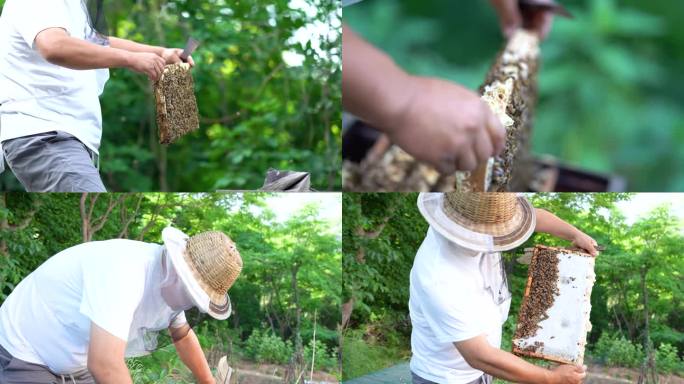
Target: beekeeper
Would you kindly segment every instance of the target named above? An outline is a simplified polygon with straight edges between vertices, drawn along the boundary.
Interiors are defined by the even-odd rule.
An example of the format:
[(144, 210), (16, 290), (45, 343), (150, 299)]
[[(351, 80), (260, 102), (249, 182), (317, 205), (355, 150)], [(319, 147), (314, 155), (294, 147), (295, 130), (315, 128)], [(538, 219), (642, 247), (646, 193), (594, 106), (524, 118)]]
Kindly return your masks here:
[(148, 354), (157, 347), (156, 333), (168, 330), (180, 358), (194, 375), (198, 383), (214, 383), (207, 361), (196, 336), (187, 322), (184, 311), (194, 307), (222, 321), (231, 315), (231, 303), (227, 293), (241, 271), (242, 261), (234, 242), (221, 232), (206, 232), (190, 237), (170, 226), (162, 231), (163, 245), (120, 239), (85, 243), (67, 249), (55, 255), (24, 279), (9, 296), (0, 309), (0, 384), (27, 383), (99, 383), (132, 383), (124, 358)]
[[(165, 64), (179, 63), (182, 50), (145, 45), (122, 39), (107, 36), (102, 4), (104, 0), (6, 0), (0, 19), (0, 133), (1, 151), (12, 171), (27, 191), (44, 192), (104, 192), (105, 188), (99, 175), (98, 160), (102, 129), (102, 121), (99, 97), (109, 77), (108, 68), (126, 68), (146, 75), (153, 80), (159, 78)], [(0, 168), (5, 166), (0, 155)], [(187, 60), (192, 67), (192, 58)]]
[(490, 384), (493, 377), (521, 383), (580, 383), (585, 376), (585, 367), (562, 365), (550, 370), (533, 365), (501, 349), (502, 326), (508, 316), (511, 300), (500, 252), (518, 247), (528, 239), (534, 231), (547, 233), (566, 240), (596, 257), (596, 243), (591, 237), (547, 211), (533, 208), (525, 197), (510, 193), (423, 193), (418, 196), (418, 208), (430, 226), (426, 236), (417, 253), (410, 276), (410, 315), (413, 329), (411, 338), (412, 354), (410, 365), (414, 384)]

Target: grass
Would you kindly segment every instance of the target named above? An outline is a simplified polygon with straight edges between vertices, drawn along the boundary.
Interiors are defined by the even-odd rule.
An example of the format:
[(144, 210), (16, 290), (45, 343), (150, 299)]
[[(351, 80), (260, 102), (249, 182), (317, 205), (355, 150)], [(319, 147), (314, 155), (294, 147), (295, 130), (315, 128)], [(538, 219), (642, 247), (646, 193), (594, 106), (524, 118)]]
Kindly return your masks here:
[(135, 384), (151, 384), (155, 383), (170, 384), (192, 382), (192, 376), (189, 370), (183, 365), (178, 356), (173, 345), (168, 345), (156, 351), (150, 355), (138, 358), (128, 359), (127, 363), (132, 379)]
[(343, 380), (349, 380), (376, 371), (387, 368), (396, 364), (407, 361), (410, 356), (410, 344), (406, 343), (403, 347), (399, 346), (388, 346), (380, 345), (364, 339), (363, 334), (356, 330), (345, 333), (343, 340), (342, 353), (342, 365), (343, 369), (342, 376)]

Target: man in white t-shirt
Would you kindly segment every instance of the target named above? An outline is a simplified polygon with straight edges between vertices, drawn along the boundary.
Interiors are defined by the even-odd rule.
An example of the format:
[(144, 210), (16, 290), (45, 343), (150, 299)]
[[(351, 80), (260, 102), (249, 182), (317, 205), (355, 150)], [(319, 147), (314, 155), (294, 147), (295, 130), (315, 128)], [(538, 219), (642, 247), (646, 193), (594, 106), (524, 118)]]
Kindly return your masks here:
[(197, 338), (185, 319), (185, 311), (195, 307), (217, 319), (227, 319), (231, 313), (231, 304), (227, 292), (241, 272), (242, 261), (234, 243), (222, 232), (206, 232), (190, 237), (170, 226), (162, 232), (163, 245), (120, 239), (85, 243), (67, 249), (50, 258), (21, 282), (0, 307), (0, 384), (31, 383), (45, 384), (54, 383), (132, 383), (124, 358), (146, 355), (157, 348), (156, 334), (168, 329), (180, 358), (192, 372), (199, 383), (215, 384), (208, 364)]
[(419, 195), (418, 204), (421, 213), (430, 225), (427, 235), (417, 253), (410, 276), (410, 296), (409, 305), (412, 328), (411, 344), (413, 353), (410, 365), (414, 384), (490, 384), (493, 377), (523, 383), (579, 384), (585, 376), (585, 367), (561, 365), (552, 370), (543, 369), (500, 349), (503, 323), (507, 320), (511, 300), (500, 252), (512, 249), (524, 243), (534, 231), (548, 233), (566, 240), (596, 256), (596, 242), (589, 236), (545, 210), (533, 208), (526, 198), (510, 193), (424, 193)]
[[(99, 98), (109, 77), (108, 68), (126, 68), (146, 75), (153, 80), (159, 78), (165, 64), (180, 62), (182, 50), (151, 46), (113, 37), (107, 37), (103, 28), (102, 0), (6, 0), (0, 18), (0, 125), (0, 140), (7, 163), (27, 191), (44, 192), (104, 192), (105, 188), (96, 167), (102, 131), (102, 119)], [(189, 65), (194, 65), (192, 59), (188, 58)], [(0, 167), (4, 164), (0, 155)]]

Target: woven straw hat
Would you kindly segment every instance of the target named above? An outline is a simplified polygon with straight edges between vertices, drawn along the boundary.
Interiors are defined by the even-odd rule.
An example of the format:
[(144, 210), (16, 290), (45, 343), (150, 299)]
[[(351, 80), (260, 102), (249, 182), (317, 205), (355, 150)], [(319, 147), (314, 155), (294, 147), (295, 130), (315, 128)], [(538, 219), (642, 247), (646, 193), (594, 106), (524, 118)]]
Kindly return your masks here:
[(526, 198), (512, 193), (475, 193), (450, 192), (446, 193), (420, 193), (418, 200), (418, 206), (422, 215), (435, 230), (449, 240), (463, 247), (480, 252), (492, 252), (509, 250), (519, 246), (529, 238), (534, 230), (536, 222), (535, 214), (532, 206)]
[(227, 293), (241, 272), (242, 266), (242, 260), (234, 242), (228, 236), (221, 232), (215, 231), (206, 232), (190, 237), (179, 230), (168, 226), (162, 233), (162, 237), (171, 261), (199, 309), (222, 321), (231, 315), (231, 302)]

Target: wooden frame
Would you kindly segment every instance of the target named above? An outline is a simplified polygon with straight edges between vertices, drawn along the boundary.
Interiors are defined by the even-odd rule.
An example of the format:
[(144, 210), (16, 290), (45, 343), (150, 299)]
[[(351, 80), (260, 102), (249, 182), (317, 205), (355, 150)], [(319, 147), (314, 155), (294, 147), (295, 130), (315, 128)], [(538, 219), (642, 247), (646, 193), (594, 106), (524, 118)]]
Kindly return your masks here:
[[(534, 351), (529, 351), (518, 347), (515, 342), (513, 342), (512, 351), (516, 355), (546, 360), (557, 363), (568, 364), (583, 364), (583, 352), (578, 362)], [(547, 250), (570, 253), (586, 257), (593, 257), (593, 256), (577, 248), (569, 248), (553, 247), (541, 245), (537, 245), (533, 248), (532, 259), (532, 264), (542, 250)], [(525, 288), (521, 308), (524, 308), (529, 299), (531, 287), (533, 281), (533, 277), (531, 273), (528, 273), (528, 277)], [(590, 329), (590, 326), (587, 331)]]

